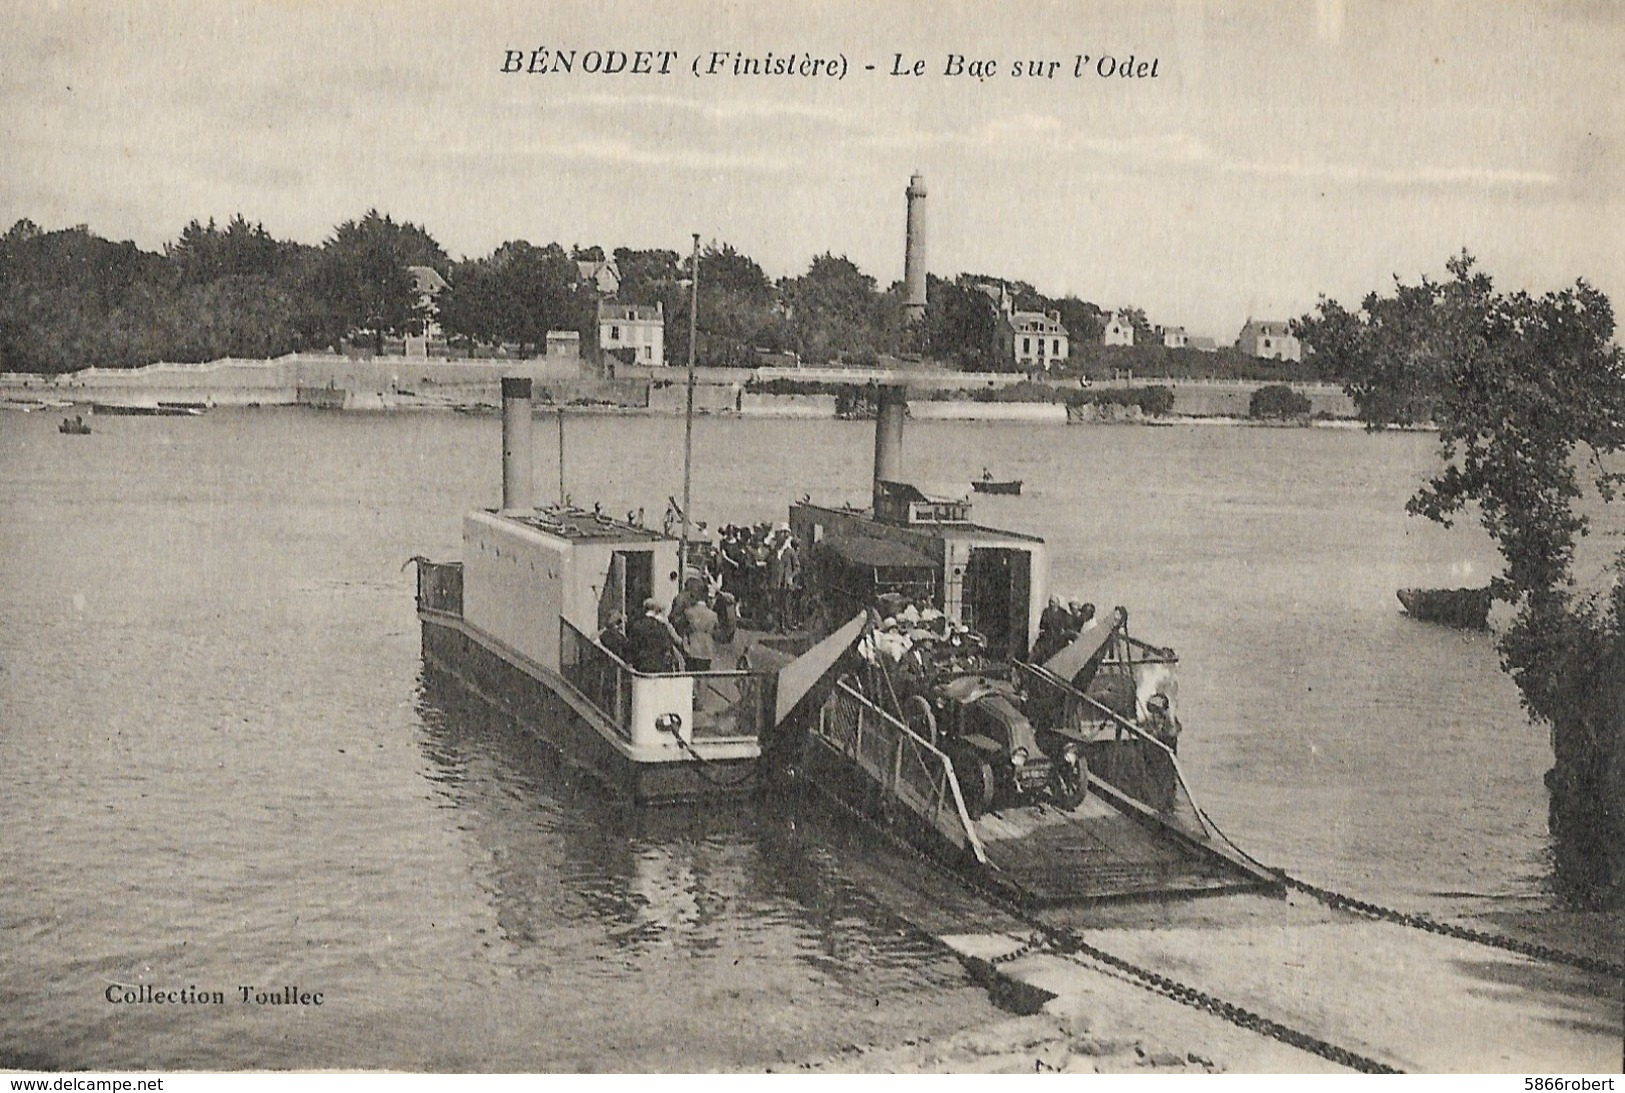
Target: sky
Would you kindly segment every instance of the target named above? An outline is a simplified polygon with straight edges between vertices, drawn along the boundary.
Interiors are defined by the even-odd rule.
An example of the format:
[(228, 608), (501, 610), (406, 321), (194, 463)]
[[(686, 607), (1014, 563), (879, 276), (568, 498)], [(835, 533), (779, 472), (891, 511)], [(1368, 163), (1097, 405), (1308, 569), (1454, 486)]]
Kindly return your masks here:
[[(1395, 277), (1443, 276), (1445, 260), (1465, 247), (1503, 289), (1556, 290), (1583, 277), (1618, 301), (1625, 297), (1625, 5), (1606, 0), (1422, 3), (1349, 0), (1067, 2), (595, 2), (496, 3), (196, 0), (96, 4), (11, 0), (0, 13), (0, 228), (25, 217), (48, 229), (85, 224), (98, 234), (158, 250), (190, 220), (244, 215), (278, 236), (315, 244), (371, 207), (425, 226), (453, 257), (480, 257), (509, 239), (688, 250), (692, 233), (742, 249), (775, 277), (802, 273), (816, 254), (845, 254), (884, 286), (902, 277), (906, 185), (915, 170), (927, 180), (927, 267), (942, 277), (965, 271), (1027, 281), (1046, 294), (1144, 310), (1152, 321), (1231, 342), (1246, 318), (1293, 318), (1326, 296), (1351, 304)], [(845, 60), (844, 76), (733, 75), (732, 55)], [(671, 51), (668, 73), (586, 72), (591, 54)], [(576, 50), (573, 72), (503, 72), (510, 52)], [(949, 74), (951, 56), (996, 64), (992, 75)], [(716, 75), (694, 73), (718, 52), (728, 53)]]

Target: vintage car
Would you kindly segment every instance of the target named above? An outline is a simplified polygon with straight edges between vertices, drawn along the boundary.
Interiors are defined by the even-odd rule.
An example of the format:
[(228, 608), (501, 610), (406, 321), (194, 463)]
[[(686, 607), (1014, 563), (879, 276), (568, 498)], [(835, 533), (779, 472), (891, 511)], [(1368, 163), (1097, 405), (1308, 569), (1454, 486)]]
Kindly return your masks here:
[(1088, 773), (1080, 741), (1062, 732), (1038, 729), (1022, 711), (1022, 694), (1009, 680), (989, 675), (962, 675), (904, 700), (903, 711), (910, 728), (946, 752), (953, 763), (967, 811), (973, 819), (1007, 804), (1029, 804), (1046, 798), (1066, 810), (1076, 807), (1087, 795)]

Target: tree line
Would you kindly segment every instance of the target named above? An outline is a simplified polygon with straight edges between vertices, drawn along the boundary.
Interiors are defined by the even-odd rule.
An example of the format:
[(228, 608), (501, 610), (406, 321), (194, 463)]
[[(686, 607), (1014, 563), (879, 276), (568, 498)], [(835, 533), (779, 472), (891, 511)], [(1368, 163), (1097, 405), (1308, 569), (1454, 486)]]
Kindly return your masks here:
[[(454, 261), (424, 227), (373, 210), (337, 225), (320, 246), (279, 239), (239, 214), (224, 223), (192, 221), (159, 253), (99, 237), (85, 225), (50, 231), (21, 219), (0, 238), (0, 371), (62, 373), (89, 366), (132, 367), (157, 361), (196, 362), (231, 356), (258, 358), (355, 344), (382, 350), (384, 340), (422, 333), (432, 317), (455, 346), (471, 350), (504, 346), (524, 356), (542, 351), (548, 330), (577, 330), (585, 346), (596, 347), (598, 293), (578, 275), (577, 262), (605, 260), (602, 247), (509, 240), (484, 257)], [(904, 326), (901, 282), (883, 288), (845, 256), (821, 253), (800, 276), (771, 279), (757, 262), (728, 243), (712, 243), (701, 250), (697, 360), (708, 365), (754, 365), (759, 350), (794, 353), (807, 362), (871, 363), (882, 355), (917, 354), (971, 370), (1013, 368), (997, 351), (997, 311), (979, 283), (1004, 283), (1018, 309), (1059, 313), (1075, 343), (1098, 339), (1108, 312), (1076, 297), (1049, 298), (1025, 282), (969, 274), (929, 279), (927, 317), (917, 330)], [(620, 248), (611, 252), (621, 277), (618, 301), (664, 308), (667, 361), (680, 364), (689, 354), (690, 257), (671, 250)], [(431, 316), (424, 311), (410, 266), (430, 267), (447, 281)], [(1148, 338), (1152, 330), (1139, 308), (1125, 313)]]

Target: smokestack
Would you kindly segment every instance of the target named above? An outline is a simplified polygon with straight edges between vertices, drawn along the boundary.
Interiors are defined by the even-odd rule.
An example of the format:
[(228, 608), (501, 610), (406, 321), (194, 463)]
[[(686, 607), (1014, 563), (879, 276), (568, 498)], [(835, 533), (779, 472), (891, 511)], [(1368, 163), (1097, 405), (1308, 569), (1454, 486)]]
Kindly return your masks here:
[(921, 322), (925, 316), (927, 300), (926, 248), (925, 214), (927, 193), (922, 173), (914, 173), (906, 191), (907, 203), (906, 240), (904, 281), (905, 285), (905, 298), (904, 315), (906, 324), (911, 325)]
[(902, 442), (907, 403), (905, 387), (894, 385), (880, 385), (877, 390), (877, 410), (874, 455), (873, 497), (877, 514), (882, 481), (899, 481), (902, 470)]
[(529, 512), (535, 508), (532, 478), (533, 463), (532, 454), (531, 379), (527, 377), (503, 377), (501, 381), (503, 412), (503, 492), (502, 511), (507, 512)]

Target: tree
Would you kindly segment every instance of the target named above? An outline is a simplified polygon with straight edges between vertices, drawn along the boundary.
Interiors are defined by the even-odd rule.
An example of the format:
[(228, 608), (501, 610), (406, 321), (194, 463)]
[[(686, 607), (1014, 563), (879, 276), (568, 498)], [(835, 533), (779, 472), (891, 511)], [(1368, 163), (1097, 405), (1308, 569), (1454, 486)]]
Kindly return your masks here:
[(359, 220), (341, 223), (323, 247), (322, 260), (315, 271), (312, 287), (325, 312), (324, 326), (334, 339), (370, 330), (380, 344), (384, 334), (405, 334), (422, 321), (418, 298), (408, 266), (427, 265), (444, 274), (450, 265), (446, 254), (424, 229), (405, 221), (398, 223), (372, 209)]
[(823, 363), (839, 355), (873, 359), (877, 353), (895, 350), (901, 310), (899, 306), (889, 306), (888, 299), (877, 292), (876, 282), (845, 257), (828, 253), (815, 257), (805, 275), (782, 280), (778, 288), (795, 349), (807, 360)]
[(525, 353), (544, 348), (548, 330), (575, 330), (589, 336), (596, 324), (591, 289), (578, 286), (575, 263), (556, 242), (539, 247), (522, 240), (503, 243), (489, 258), (458, 264), (439, 302), (441, 324), (449, 333), (492, 344), (517, 343)]
[(937, 359), (954, 361), (966, 370), (988, 370), (1002, 366), (1010, 367), (1010, 361), (999, 361), (999, 316), (995, 303), (977, 287), (979, 279), (962, 274), (952, 282), (928, 276), (927, 334), (930, 351)]
[(1072, 295), (1053, 302), (1053, 309), (1059, 312), (1062, 323), (1067, 330), (1071, 344), (1077, 346), (1100, 343), (1105, 327), (1104, 313), (1098, 306), (1081, 300)]
[(251, 225), (240, 214), (235, 214), (224, 230), (217, 229), (212, 218), (205, 227), (194, 218), (182, 231), (178, 242), (165, 246), (165, 253), (179, 281), (184, 284), (200, 284), (228, 276), (273, 276), (281, 271), (287, 247), (268, 234), (260, 223)]
[[(774, 287), (758, 264), (728, 244), (706, 246), (700, 254), (699, 301), (696, 356), (700, 363), (729, 366), (748, 366), (754, 363), (753, 347), (784, 348), (790, 341)], [(690, 296), (685, 289), (667, 309), (667, 358), (680, 361), (687, 356)], [(690, 273), (684, 260), (681, 276), (686, 279)]]
[(1248, 416), (1253, 419), (1274, 420), (1286, 420), (1296, 418), (1307, 418), (1312, 410), (1312, 403), (1309, 397), (1294, 391), (1291, 387), (1284, 384), (1269, 384), (1261, 387), (1254, 391), (1249, 401)]
[(1408, 511), (1448, 526), (1471, 506), (1503, 556), (1505, 571), (1491, 582), (1493, 596), (1516, 607), (1514, 620), (1499, 642), (1503, 667), (1511, 674), (1531, 715), (1552, 727), (1555, 764), (1552, 774), (1552, 827), (1559, 844), (1559, 881), (1572, 896), (1587, 901), (1625, 898), (1625, 821), (1620, 805), (1625, 774), (1625, 693), (1611, 683), (1625, 664), (1625, 587), (1617, 582), (1609, 595), (1576, 587), (1572, 568), (1577, 541), (1588, 531), (1588, 519), (1579, 509), (1587, 485), (1608, 502), (1625, 476), (1608, 469), (1604, 459), (1625, 448), (1625, 360), (1613, 341), (1614, 317), (1608, 298), (1585, 282), (1537, 298), (1524, 293), (1500, 294), (1466, 251), (1447, 262), (1450, 280), (1397, 286), (1393, 297), (1367, 296), (1357, 313), (1326, 299), (1294, 328), (1356, 400), (1369, 426), (1411, 419), (1424, 407), (1439, 430), (1439, 469), (1408, 503)]
[(614, 258), (621, 277), (618, 297), (625, 302), (650, 306), (662, 302), (670, 311), (676, 292), (681, 292), (680, 280), (686, 276), (686, 261), (674, 251), (662, 249), (641, 250), (619, 247), (614, 250)]
[(94, 235), (85, 225), (44, 233), (29, 221), (19, 221), (0, 242), (0, 371), (67, 372), (90, 366), (125, 367), (157, 361), (161, 350), (142, 330), (141, 317), (167, 288), (168, 278), (163, 259), (128, 242), (114, 243)]

